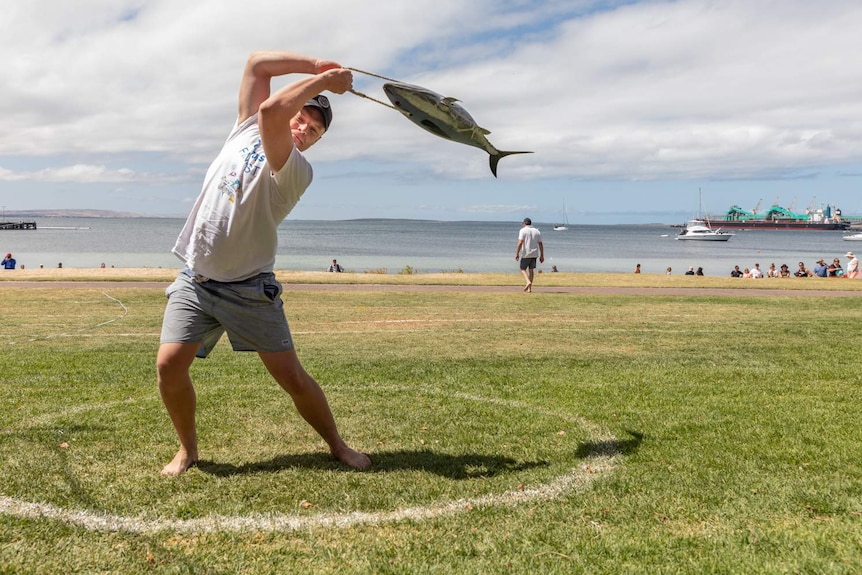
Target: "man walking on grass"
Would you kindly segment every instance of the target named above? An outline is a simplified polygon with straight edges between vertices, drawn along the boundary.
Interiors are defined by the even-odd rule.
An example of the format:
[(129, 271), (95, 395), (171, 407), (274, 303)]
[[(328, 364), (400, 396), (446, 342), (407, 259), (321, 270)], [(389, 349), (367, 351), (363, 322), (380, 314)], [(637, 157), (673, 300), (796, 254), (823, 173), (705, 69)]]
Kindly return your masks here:
[(532, 292), (532, 285), (534, 277), (534, 271), (536, 267), (536, 261), (544, 263), (544, 255), (543, 244), (540, 231), (532, 226), (531, 218), (525, 218), (522, 223), (522, 227), (519, 233), (518, 243), (516, 248), (515, 261), (520, 260), (520, 270), (526, 282), (523, 292)]
[[(327, 443), (333, 456), (351, 468), (363, 470), (372, 464), (367, 456), (349, 447), (341, 438), (323, 390), (300, 364), (283, 310), (282, 287), (274, 275), (278, 225), (289, 214), (311, 182), (313, 169), (302, 153), (320, 140), (332, 122), (332, 111), (324, 90), (340, 95), (352, 87), (352, 73), (335, 62), (284, 52), (253, 52), (247, 60), (240, 85), (237, 121), (222, 149), (208, 170), (201, 192), (172, 251), (186, 264), (166, 293), (168, 297), (157, 358), (158, 388), (180, 442), (178, 453), (162, 470), (163, 475), (179, 475), (197, 463), (199, 457), (196, 424), (196, 397), (189, 370), (195, 357), (206, 357), (225, 331), (235, 351), (256, 351), (271, 375), (291, 397), (299, 413)], [(291, 74), (304, 75), (271, 94), (271, 78)]]

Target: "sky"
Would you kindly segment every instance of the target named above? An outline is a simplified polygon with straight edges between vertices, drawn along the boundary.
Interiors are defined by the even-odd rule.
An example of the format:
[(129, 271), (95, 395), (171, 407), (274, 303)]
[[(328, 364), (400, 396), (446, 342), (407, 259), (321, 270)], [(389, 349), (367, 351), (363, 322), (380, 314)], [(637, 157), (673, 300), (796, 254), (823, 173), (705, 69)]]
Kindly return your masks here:
[[(398, 112), (352, 94), (330, 95), (335, 118), (329, 132), (306, 154), (314, 166), (315, 180), (289, 218), (306, 219), (400, 218), (442, 220), (559, 222), (566, 216), (571, 224), (678, 223), (699, 213), (723, 213), (732, 205), (764, 210), (774, 202), (797, 211), (831, 205), (848, 215), (862, 215), (862, 73), (862, 4), (857, 0), (680, 0), (672, 1), (528, 0), (292, 1), (260, 0), (242, 4), (220, 0), (31, 0), (9, 3), (0, 22), (0, 94), (0, 201), (3, 211), (93, 209), (157, 216), (185, 217), (199, 192), (205, 171), (235, 122), (239, 81), (245, 60), (253, 49), (288, 50), (422, 86), (461, 102), (499, 150), (532, 150), (502, 159), (494, 179), (485, 151), (439, 138), (419, 128)], [(354, 89), (385, 101), (380, 78), (355, 72)], [(299, 75), (276, 79), (275, 89)]]

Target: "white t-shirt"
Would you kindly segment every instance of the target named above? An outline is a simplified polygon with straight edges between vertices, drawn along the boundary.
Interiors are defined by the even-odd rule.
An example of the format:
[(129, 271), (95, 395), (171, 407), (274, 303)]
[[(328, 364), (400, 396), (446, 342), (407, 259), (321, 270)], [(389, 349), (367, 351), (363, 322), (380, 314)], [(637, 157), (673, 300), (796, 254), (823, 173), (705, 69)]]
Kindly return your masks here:
[(542, 240), (540, 231), (532, 226), (523, 226), (519, 232), (519, 242), (523, 240), (523, 243), (520, 254), (522, 258), (535, 258), (539, 256), (539, 244)]
[(312, 180), (313, 174), (311, 165), (295, 147), (280, 171), (273, 175), (265, 158), (256, 114), (234, 127), (218, 156), (209, 167), (201, 192), (172, 250), (194, 273), (221, 282), (240, 281), (261, 273), (273, 271), (277, 247), (277, 227), (295, 206)]

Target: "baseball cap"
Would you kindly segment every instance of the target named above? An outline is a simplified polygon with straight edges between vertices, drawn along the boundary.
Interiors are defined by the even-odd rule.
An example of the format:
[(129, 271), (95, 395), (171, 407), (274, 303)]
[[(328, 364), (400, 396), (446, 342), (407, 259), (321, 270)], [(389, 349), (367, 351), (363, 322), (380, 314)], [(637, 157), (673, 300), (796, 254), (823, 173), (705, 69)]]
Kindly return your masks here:
[(324, 126), (327, 131), (332, 121), (332, 112), (329, 100), (325, 95), (318, 95), (305, 103), (304, 107), (313, 107), (319, 109), (323, 117)]

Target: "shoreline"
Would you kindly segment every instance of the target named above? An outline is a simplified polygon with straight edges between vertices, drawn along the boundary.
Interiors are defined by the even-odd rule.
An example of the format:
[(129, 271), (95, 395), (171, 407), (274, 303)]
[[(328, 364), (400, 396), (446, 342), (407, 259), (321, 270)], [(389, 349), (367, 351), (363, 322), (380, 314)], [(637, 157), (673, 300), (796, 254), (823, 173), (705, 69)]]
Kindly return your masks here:
[[(536, 279), (533, 293), (560, 293), (620, 295), (777, 296), (810, 296), (855, 297), (862, 296), (862, 282), (837, 278), (769, 278), (753, 279), (655, 274), (561, 272), (540, 274)], [(378, 291), (458, 291), (465, 292), (478, 291), (503, 293), (520, 292), (524, 282), (519, 273), (427, 273), (405, 274), (337, 273), (276, 270), (276, 278), (289, 290), (352, 291), (364, 289)], [(60, 289), (111, 287), (125, 289), (165, 289), (175, 278), (180, 269), (154, 268), (59, 268), (30, 270), (0, 270), (0, 289), (32, 289), (42, 287)]]

